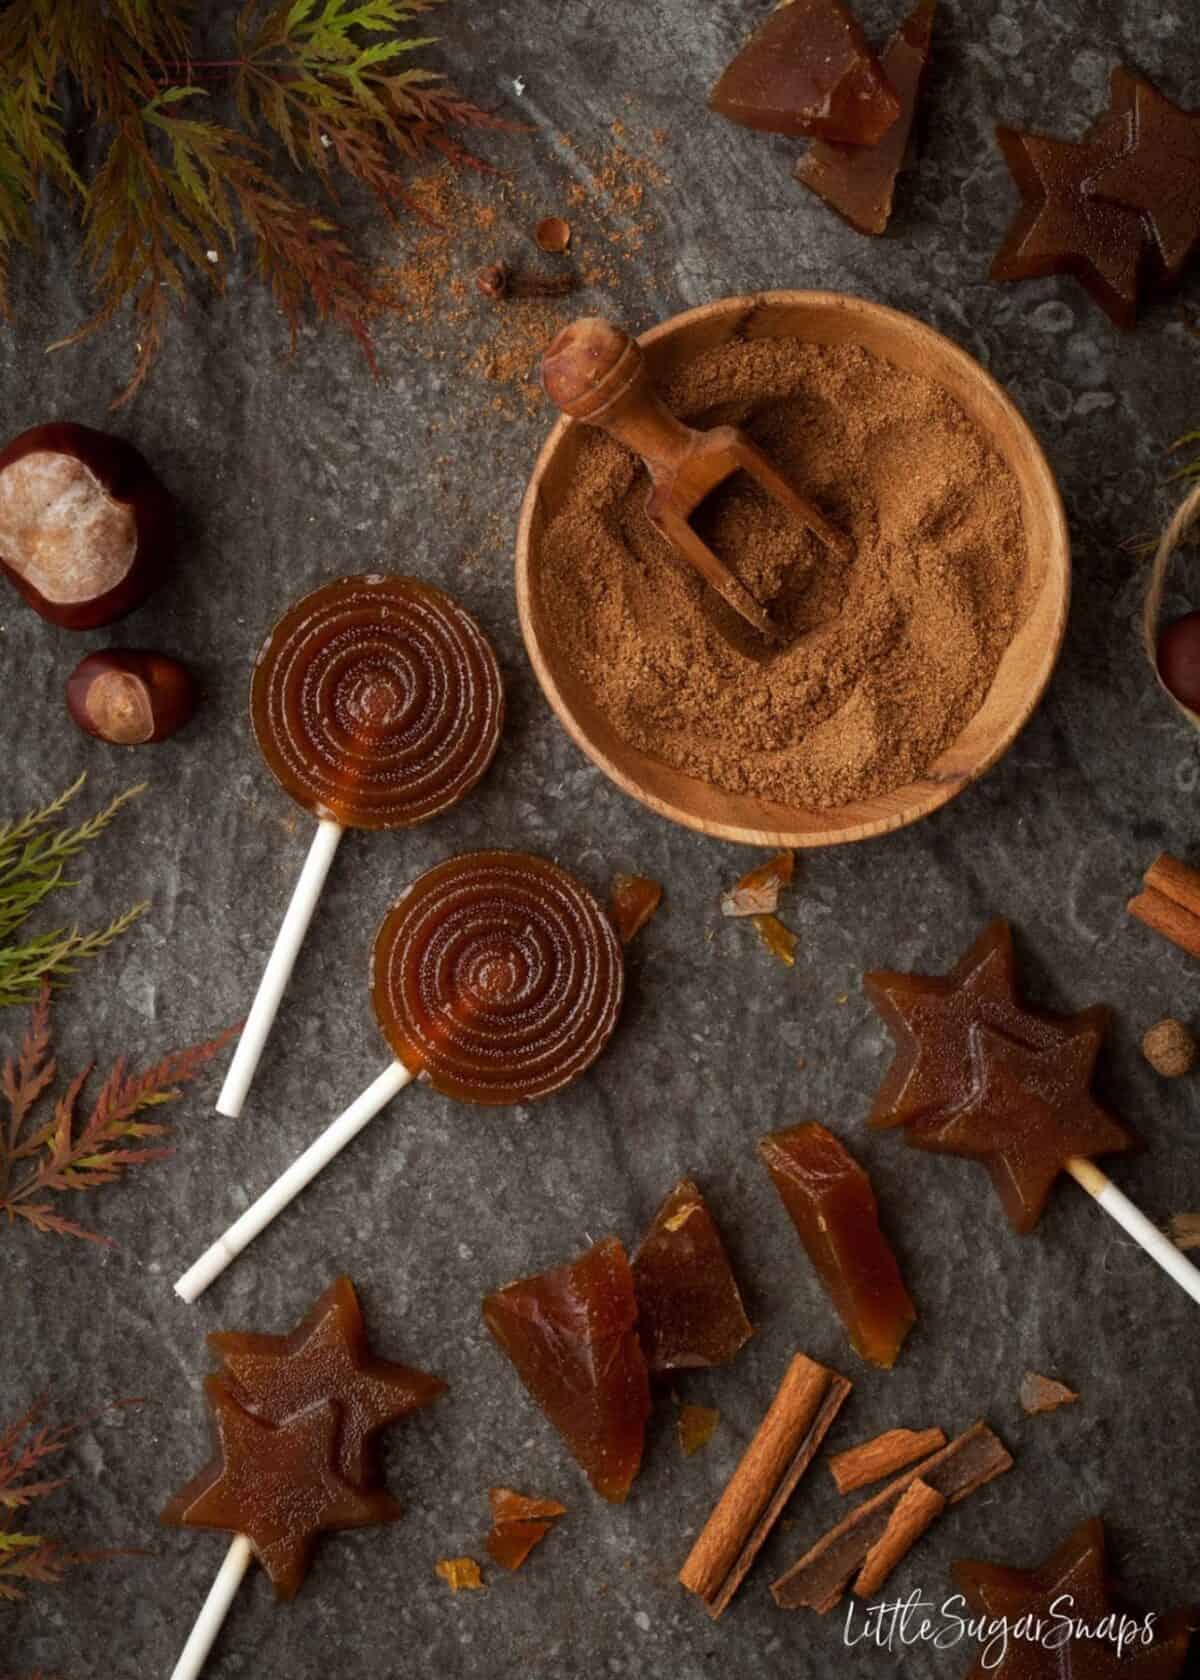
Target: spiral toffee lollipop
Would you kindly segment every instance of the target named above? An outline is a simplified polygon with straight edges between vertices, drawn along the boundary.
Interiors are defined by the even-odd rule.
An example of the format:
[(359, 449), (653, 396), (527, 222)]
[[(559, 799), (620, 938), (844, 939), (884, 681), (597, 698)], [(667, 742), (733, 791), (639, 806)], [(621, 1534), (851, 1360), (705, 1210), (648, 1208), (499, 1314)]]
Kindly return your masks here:
[(390, 909), (376, 937), (371, 964), (371, 991), (377, 1020), (396, 1058), (362, 1094), (206, 1252), (174, 1286), (181, 1298), (192, 1302), (313, 1178), (398, 1092), (415, 1079), (459, 1100), (488, 1105), (523, 1103), (551, 1095), (589, 1068), (609, 1041), (620, 1010), (624, 986), (623, 956), (613, 925), (588, 891), (567, 872), (549, 861), (524, 853), (489, 851), (456, 857), (424, 873)]
[(391, 909), (377, 934), (370, 972), (375, 1015), (400, 1065), (447, 1096), (486, 1105), (516, 1104), (546, 1096), (568, 1083), (594, 1060), (613, 1030), (622, 995), (622, 957), (612, 924), (575, 880), (557, 866), (529, 854), (486, 852), (455, 858), (427, 872)]
[(448, 809), (475, 786), (495, 755), (504, 714), (500, 673), (492, 648), (474, 620), (443, 591), (412, 578), (371, 575), (339, 579), (306, 596), (283, 616), (258, 654), (251, 686), (251, 719), (265, 762), (287, 793), (319, 819), (317, 832), (219, 1098), (218, 1111), (233, 1118), (239, 1114), (342, 834), (347, 827), (374, 829), (412, 827)]

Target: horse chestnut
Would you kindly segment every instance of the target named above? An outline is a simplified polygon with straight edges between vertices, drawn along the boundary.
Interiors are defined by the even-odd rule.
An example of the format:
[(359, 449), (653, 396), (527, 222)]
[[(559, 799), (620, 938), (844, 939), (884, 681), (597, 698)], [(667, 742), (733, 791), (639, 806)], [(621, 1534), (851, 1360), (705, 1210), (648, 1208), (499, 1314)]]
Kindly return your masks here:
[(1157, 644), (1157, 665), (1162, 681), (1173, 697), (1190, 710), (1200, 713), (1200, 611), (1193, 611), (1174, 621), (1163, 630)]
[(66, 706), (74, 722), (85, 732), (114, 745), (137, 745), (160, 741), (176, 733), (192, 718), (199, 697), (193, 677), (181, 663), (161, 654), (136, 650), (112, 650), (85, 656), (67, 681)]
[(90, 629), (110, 623), (135, 608), (155, 586), (175, 555), (176, 526), (173, 500), (140, 453), (126, 441), (70, 422), (42, 425), (20, 435), (0, 451), (0, 566), (29, 604), (45, 619), (71, 630)]

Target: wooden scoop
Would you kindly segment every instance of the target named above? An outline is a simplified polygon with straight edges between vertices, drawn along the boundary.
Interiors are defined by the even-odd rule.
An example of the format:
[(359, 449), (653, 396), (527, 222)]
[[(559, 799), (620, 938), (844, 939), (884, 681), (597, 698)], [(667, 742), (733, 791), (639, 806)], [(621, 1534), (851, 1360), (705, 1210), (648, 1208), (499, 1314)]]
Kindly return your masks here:
[(564, 329), (550, 345), (542, 364), (542, 384), (553, 403), (567, 415), (608, 432), (641, 457), (653, 483), (646, 510), (652, 523), (738, 614), (766, 638), (778, 640), (779, 632), (765, 607), (703, 541), (688, 521), (700, 503), (735, 471), (744, 470), (830, 548), (847, 557), (852, 551), (848, 539), (829, 523), (813, 503), (799, 494), (742, 431), (728, 425), (702, 431), (686, 426), (670, 413), (654, 390), (638, 342), (604, 318), (584, 318)]

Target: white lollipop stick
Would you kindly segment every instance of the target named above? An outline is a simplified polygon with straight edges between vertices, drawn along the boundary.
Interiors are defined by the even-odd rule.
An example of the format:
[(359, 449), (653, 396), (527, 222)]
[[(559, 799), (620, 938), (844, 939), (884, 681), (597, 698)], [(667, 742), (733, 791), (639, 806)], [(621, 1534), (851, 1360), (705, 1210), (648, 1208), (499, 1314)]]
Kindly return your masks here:
[(215, 1242), (175, 1284), (175, 1293), (191, 1304), (225, 1269), (395, 1095), (414, 1078), (400, 1062), (393, 1062), (297, 1159), (253, 1205)]
[(234, 1054), (216, 1105), (218, 1113), (231, 1118), (239, 1117), (272, 1026), (344, 831), (342, 826), (331, 820), (320, 822)]
[(239, 1535), (234, 1538), (172, 1674), (171, 1680), (198, 1680), (209, 1654), (252, 1559), (251, 1544), (245, 1537)]
[(1079, 1157), (1073, 1157), (1066, 1162), (1066, 1170), (1095, 1200), (1196, 1302), (1200, 1304), (1200, 1271), (1116, 1186), (1092, 1161)]

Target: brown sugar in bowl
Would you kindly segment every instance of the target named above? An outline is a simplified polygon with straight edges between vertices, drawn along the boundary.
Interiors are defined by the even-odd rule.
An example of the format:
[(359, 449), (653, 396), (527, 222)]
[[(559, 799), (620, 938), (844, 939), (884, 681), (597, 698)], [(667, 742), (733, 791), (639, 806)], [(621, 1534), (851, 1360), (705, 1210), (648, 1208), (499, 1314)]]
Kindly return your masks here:
[(674, 822), (720, 838), (758, 846), (812, 847), (863, 840), (911, 824), (944, 805), (999, 761), (1033, 713), (1051, 676), (1064, 637), (1070, 594), (1070, 538), (1058, 486), (1033, 432), (1004, 390), (969, 354), (914, 317), (862, 299), (836, 293), (780, 291), (728, 299), (686, 312), (651, 329), (640, 340), (652, 376), (660, 385), (696, 356), (735, 339), (790, 338), (822, 345), (855, 345), (942, 386), (980, 429), (1017, 479), (1028, 551), (1029, 605), (982, 704), (961, 733), (919, 779), (882, 794), (827, 810), (815, 810), (720, 788), (661, 762), (623, 739), (594, 704), (556, 637), (539, 589), (539, 548), (543, 533), (560, 510), (577, 461), (584, 430), (578, 422), (560, 418), (542, 449), (523, 501), (517, 542), (516, 583), (518, 607), (526, 648), (538, 680), (561, 724), (584, 753), (622, 790)]

